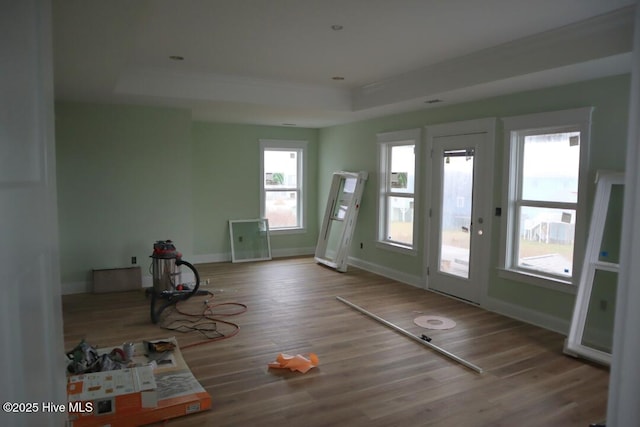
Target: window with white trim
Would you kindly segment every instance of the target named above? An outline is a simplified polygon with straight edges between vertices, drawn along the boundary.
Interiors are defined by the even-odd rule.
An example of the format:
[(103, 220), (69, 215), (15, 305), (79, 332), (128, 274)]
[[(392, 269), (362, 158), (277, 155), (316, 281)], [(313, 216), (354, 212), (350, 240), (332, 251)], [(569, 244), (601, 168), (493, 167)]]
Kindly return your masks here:
[(301, 231), (305, 228), (304, 190), (307, 141), (273, 140), (260, 139), (261, 190), (261, 217), (269, 219), (269, 227), (271, 231)]
[(420, 129), (412, 129), (378, 134), (377, 138), (379, 145), (379, 190), (378, 213), (378, 243), (387, 247), (415, 252), (417, 227), (415, 223), (417, 203), (417, 167), (420, 137)]
[(503, 220), (503, 243), (501, 255), (504, 270), (533, 278), (532, 283), (550, 282), (570, 284), (577, 278), (584, 250), (585, 232), (585, 217), (584, 196), (590, 136), (591, 107), (507, 118), (503, 119), (506, 148), (505, 176), (507, 180), (505, 201), (506, 213)]

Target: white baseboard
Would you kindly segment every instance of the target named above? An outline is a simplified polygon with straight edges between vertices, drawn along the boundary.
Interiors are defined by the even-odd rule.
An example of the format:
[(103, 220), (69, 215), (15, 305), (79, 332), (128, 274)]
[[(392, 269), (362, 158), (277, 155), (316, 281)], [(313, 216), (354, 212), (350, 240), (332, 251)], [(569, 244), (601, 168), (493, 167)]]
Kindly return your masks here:
[[(498, 299), (487, 296), (480, 307), (492, 312), (531, 324), (566, 335), (569, 330), (570, 325), (568, 320), (563, 319), (533, 310)], [(349, 264), (366, 271), (386, 277), (424, 290), (421, 277), (352, 257), (349, 257)], [(90, 281), (78, 281), (74, 282), (61, 283), (61, 290), (63, 295), (92, 292), (92, 285)], [(230, 254), (207, 254), (193, 256), (190, 262), (194, 264), (216, 262), (227, 262), (231, 260)], [(311, 255), (315, 254), (315, 248), (294, 248), (288, 249), (275, 250), (272, 254), (274, 258), (282, 257)], [(152, 287), (152, 275), (142, 275), (142, 288)], [(188, 269), (183, 268), (183, 281), (188, 283), (194, 281), (193, 275)]]
[(349, 256), (349, 264), (366, 271), (370, 272), (419, 288), (424, 289), (421, 277), (405, 273), (401, 271), (381, 266), (380, 265)]
[[(193, 255), (190, 260), (186, 260), (194, 264), (214, 263), (225, 262), (230, 262), (232, 258), (230, 253), (216, 253), (214, 254), (207, 254)], [(272, 258), (276, 258), (298, 256), (312, 256), (315, 252), (315, 247), (305, 247), (301, 248), (295, 248), (273, 249), (272, 252)]]
[(193, 255), (190, 260), (186, 260), (193, 264), (217, 263), (222, 262), (231, 262), (231, 253), (217, 253), (215, 254), (207, 254)]
[[(553, 316), (510, 303), (495, 298), (487, 297), (484, 301), (480, 308), (508, 317), (565, 335), (569, 332), (569, 321), (564, 319)], [(367, 271), (407, 284), (423, 289), (422, 280), (420, 276), (411, 275), (406, 273), (359, 259), (353, 257), (349, 257), (349, 264)]]
[(90, 281), (80, 281), (74, 282), (61, 283), (61, 294), (66, 295), (92, 292), (92, 285)]
[[(61, 284), (61, 294), (66, 295), (84, 293), (93, 293), (93, 287), (91, 281), (86, 281), (82, 282), (80, 281), (78, 282), (69, 282)], [(149, 288), (153, 286), (153, 279), (151, 275), (142, 275), (142, 288)], [(185, 269), (182, 274), (183, 281), (187, 283), (191, 283), (195, 281), (194, 275), (189, 271)]]
[(559, 333), (563, 335), (567, 335), (569, 330), (570, 324), (568, 320), (533, 310), (498, 299), (490, 297), (485, 298), (485, 305), (480, 307), (489, 311), (537, 326)]
[[(194, 255), (185, 260), (194, 265), (199, 264), (210, 263), (231, 262), (231, 253), (217, 253), (215, 254), (206, 254)], [(75, 282), (61, 283), (61, 291), (62, 295), (76, 294), (81, 293), (91, 293), (93, 290), (91, 281), (79, 281)], [(276, 258), (296, 256), (312, 256), (315, 252), (315, 247), (305, 247), (303, 248), (289, 248), (273, 250), (272, 257)], [(182, 278), (185, 283), (193, 283), (195, 280), (193, 273), (185, 266), (182, 270)], [(153, 286), (153, 280), (151, 274), (142, 274), (142, 288), (148, 288)]]
[(276, 249), (272, 250), (272, 257), (275, 258), (287, 257), (302, 256), (311, 256), (315, 254), (315, 247), (307, 247), (305, 248), (296, 248)]
[(143, 275), (142, 278), (142, 288), (149, 288), (153, 286), (153, 279), (152, 275)]

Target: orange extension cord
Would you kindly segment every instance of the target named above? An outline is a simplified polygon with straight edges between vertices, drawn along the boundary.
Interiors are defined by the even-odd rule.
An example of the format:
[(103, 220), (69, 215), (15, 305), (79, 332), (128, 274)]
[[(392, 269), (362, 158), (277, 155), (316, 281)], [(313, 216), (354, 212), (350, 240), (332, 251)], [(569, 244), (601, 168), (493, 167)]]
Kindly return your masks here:
[[(238, 315), (246, 312), (248, 308), (245, 304), (234, 302), (227, 302), (215, 304), (206, 300), (204, 308), (201, 313), (191, 313), (182, 311), (178, 306), (181, 302), (180, 300), (179, 302), (175, 304), (175, 311), (179, 314), (188, 318), (206, 319), (213, 323), (220, 323), (228, 325), (234, 328), (232, 333), (190, 344), (180, 347), (183, 349), (197, 346), (233, 337), (239, 333), (240, 327), (238, 324), (228, 321), (220, 319), (220, 317), (226, 317)], [(223, 313), (215, 314), (214, 309), (223, 306), (233, 306), (240, 307), (240, 311), (229, 313)], [(177, 330), (177, 328), (170, 328), (162, 326), (163, 328), (171, 330)], [(213, 293), (208, 292), (212, 299), (215, 297)], [(198, 331), (198, 327), (194, 327), (193, 330)]]

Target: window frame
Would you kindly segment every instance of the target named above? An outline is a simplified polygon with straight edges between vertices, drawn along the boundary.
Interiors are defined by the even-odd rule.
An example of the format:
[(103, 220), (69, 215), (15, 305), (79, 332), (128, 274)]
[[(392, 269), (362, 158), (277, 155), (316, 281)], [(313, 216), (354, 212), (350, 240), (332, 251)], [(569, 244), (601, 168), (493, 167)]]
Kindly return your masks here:
[[(269, 231), (271, 235), (284, 234), (293, 234), (306, 232), (306, 226), (307, 222), (306, 218), (307, 206), (306, 194), (307, 176), (307, 163), (308, 141), (304, 140), (259, 139), (260, 155), (260, 218), (266, 218), (266, 196), (268, 192), (297, 192), (298, 202), (296, 208), (296, 212), (298, 223), (295, 227), (280, 227), (274, 228), (271, 224)], [(297, 151), (297, 165), (296, 186), (274, 190), (265, 188), (265, 174), (264, 155), (266, 151)]]
[[(505, 149), (503, 188), (503, 204), (505, 211), (503, 215), (499, 273), (501, 277), (574, 294), (580, 277), (586, 241), (588, 173), (589, 163), (591, 118), (593, 107), (582, 108), (502, 118), (503, 125)], [(522, 181), (524, 140), (526, 136), (565, 132), (580, 132), (580, 145), (578, 179), (578, 193), (576, 202), (556, 202), (545, 200), (523, 200), (522, 195)], [(575, 221), (572, 268), (570, 277), (518, 266), (519, 212), (522, 206), (531, 207), (575, 209)]]
[[(418, 246), (418, 225), (420, 198), (420, 175), (421, 129), (417, 128), (377, 134), (378, 150), (378, 187), (377, 216), (378, 227), (376, 241), (376, 246), (405, 254), (416, 255)], [(412, 245), (392, 240), (387, 238), (388, 217), (390, 209), (387, 202), (389, 197), (413, 198)], [(414, 145), (414, 185), (413, 192), (394, 192), (390, 187), (391, 151), (393, 147)]]

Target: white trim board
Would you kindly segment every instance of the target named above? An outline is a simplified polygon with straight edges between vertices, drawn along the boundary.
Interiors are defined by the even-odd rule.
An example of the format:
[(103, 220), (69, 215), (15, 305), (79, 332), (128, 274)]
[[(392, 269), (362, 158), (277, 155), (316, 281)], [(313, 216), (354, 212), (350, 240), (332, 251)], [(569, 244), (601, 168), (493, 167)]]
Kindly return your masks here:
[(190, 262), (194, 265), (208, 263), (231, 262), (231, 252), (226, 252), (224, 253), (215, 253), (207, 254), (193, 255)]
[(91, 281), (77, 281), (73, 282), (66, 282), (61, 283), (61, 295), (67, 295), (85, 293), (90, 293), (92, 290)]
[(422, 289), (424, 289), (421, 276), (412, 275), (401, 271), (381, 266), (377, 264), (362, 260), (358, 258), (349, 257), (349, 264), (355, 267), (390, 279)]
[[(81, 281), (65, 282), (61, 284), (61, 294), (66, 295), (84, 293), (92, 293), (92, 281), (88, 280), (86, 281)], [(232, 261), (230, 253), (216, 253), (214, 254), (203, 254), (191, 256), (189, 260), (197, 269), (197, 264), (228, 262)], [(316, 247), (304, 247), (302, 248), (286, 248), (273, 250), (273, 258), (279, 258), (299, 256), (313, 256)], [(142, 288), (148, 288), (152, 287), (152, 276), (143, 274), (142, 279)], [(194, 282), (193, 274), (185, 269), (183, 272), (183, 277), (186, 282)], [(143, 268), (143, 273), (147, 271)]]
[[(231, 262), (231, 255), (229, 251), (224, 253), (215, 253), (194, 255), (190, 257), (190, 262), (195, 265), (208, 263)], [(290, 248), (272, 249), (272, 258), (277, 258), (313, 255), (315, 252), (315, 247), (303, 247), (299, 248)]]
[(485, 306), (479, 307), (486, 310), (530, 324), (562, 334), (566, 335), (569, 329), (570, 324), (569, 320), (564, 319), (514, 304), (492, 297), (487, 297)]
[[(61, 284), (61, 295), (67, 295), (85, 293), (93, 293), (93, 285), (91, 280), (84, 281), (66, 282)], [(142, 277), (141, 289), (150, 288), (153, 286), (153, 279), (151, 274), (143, 274)], [(192, 272), (185, 269), (182, 274), (185, 282), (194, 282), (194, 276)]]
[(302, 248), (293, 248), (273, 249), (272, 252), (273, 258), (278, 258), (300, 256), (306, 256), (308, 255), (313, 256), (315, 252), (315, 247), (306, 247)]
[[(521, 321), (566, 335), (569, 328), (569, 321), (532, 310), (494, 298), (488, 297), (486, 301), (486, 306), (477, 306), (480, 308)], [(349, 264), (355, 267), (423, 290), (422, 277), (406, 273), (353, 257), (349, 257)], [(90, 281), (62, 282), (62, 294), (66, 295), (82, 293), (88, 293), (92, 291)], [(300, 249), (281, 250), (292, 254), (279, 256), (313, 255), (315, 248), (302, 248), (308, 253), (300, 253)], [(142, 288), (152, 287), (152, 275), (142, 275)], [(215, 254), (203, 255), (192, 258), (200, 260), (204, 258), (211, 259)], [(198, 261), (200, 263), (217, 261)]]
[[(492, 297), (488, 296), (484, 298), (484, 305), (480, 305), (470, 304), (479, 308), (520, 321), (565, 335), (569, 329), (569, 320), (563, 319), (533, 310)], [(356, 258), (350, 256), (349, 261), (350, 265), (375, 274), (395, 280), (399, 282), (455, 299), (462, 302), (468, 303), (464, 301), (438, 292), (425, 289), (422, 285), (422, 277), (409, 274), (373, 263)]]

